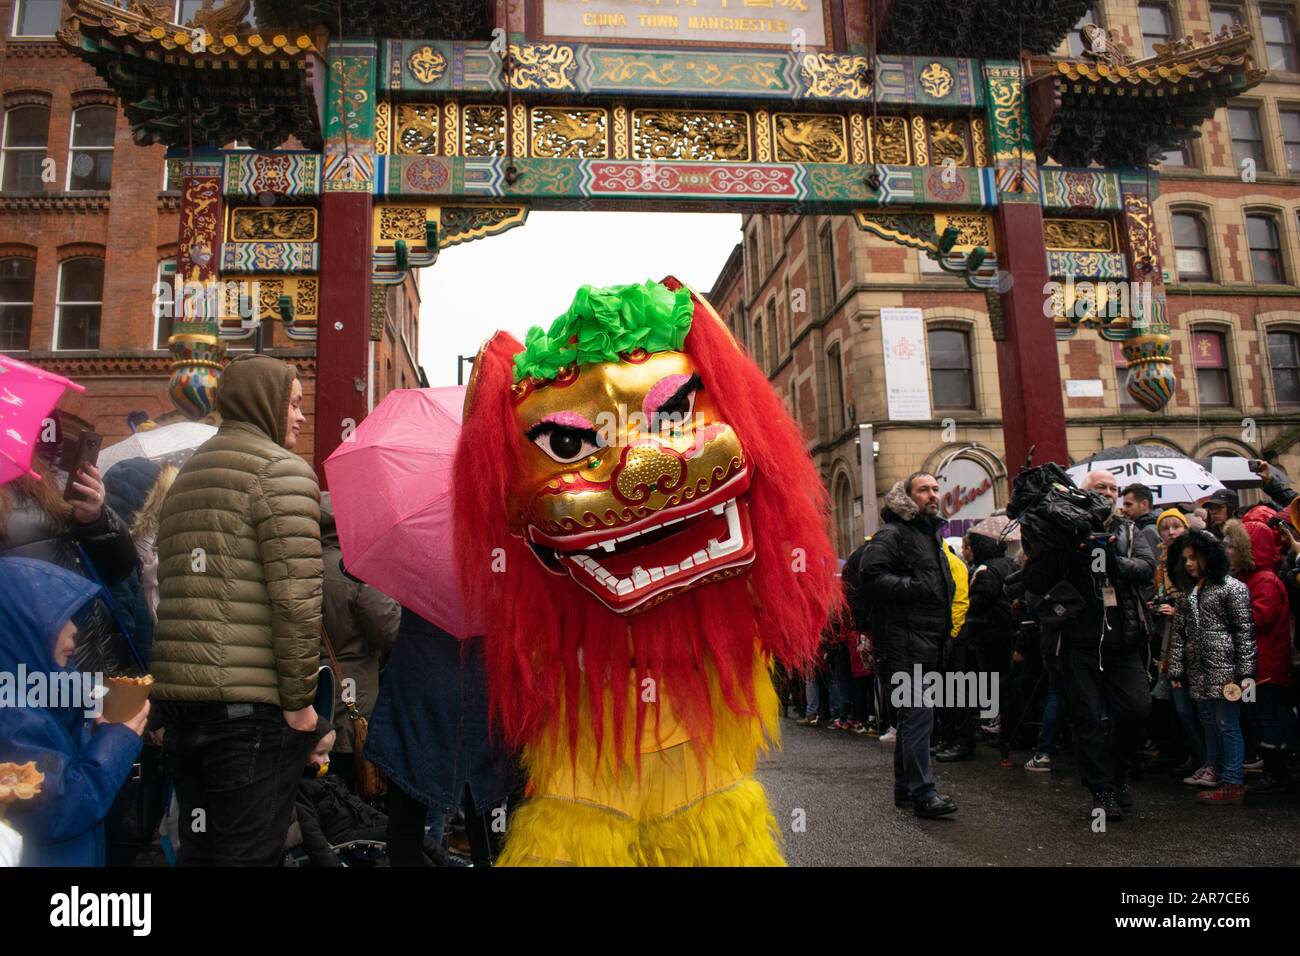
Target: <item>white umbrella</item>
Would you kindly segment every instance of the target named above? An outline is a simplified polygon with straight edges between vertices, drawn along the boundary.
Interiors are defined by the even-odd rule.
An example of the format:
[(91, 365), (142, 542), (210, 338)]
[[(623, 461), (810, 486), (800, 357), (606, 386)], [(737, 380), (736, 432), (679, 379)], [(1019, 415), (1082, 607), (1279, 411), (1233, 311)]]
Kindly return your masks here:
[(216, 434), (217, 427), (203, 423), (183, 421), (136, 433), (124, 440), (102, 450), (97, 464), (101, 474), (117, 462), (132, 458), (141, 457), (161, 463), (182, 464), (197, 447)]
[(1233, 489), (1259, 488), (1263, 481), (1258, 474), (1250, 470), (1248, 458), (1232, 455), (1215, 455), (1209, 458), (1196, 460), (1201, 464), (1228, 488)]
[(1172, 457), (1088, 459), (1068, 469), (1067, 473), (1080, 486), (1090, 471), (1105, 471), (1113, 474), (1121, 491), (1129, 484), (1140, 483), (1151, 488), (1155, 505), (1183, 502), (1196, 502), (1225, 487), (1217, 478), (1198, 463), (1188, 458)]

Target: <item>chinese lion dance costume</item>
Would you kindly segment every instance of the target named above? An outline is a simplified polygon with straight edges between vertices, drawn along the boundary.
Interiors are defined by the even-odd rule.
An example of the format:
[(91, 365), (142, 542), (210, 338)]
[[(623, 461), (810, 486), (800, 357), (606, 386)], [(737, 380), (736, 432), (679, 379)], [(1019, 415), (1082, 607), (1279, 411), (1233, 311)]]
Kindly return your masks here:
[(770, 672), (774, 659), (798, 669), (810, 660), (839, 593), (835, 558), (827, 532), (825, 493), (799, 432), (764, 374), (743, 354), (711, 306), (671, 276), (661, 283), (580, 289), (570, 309), (547, 329), (532, 328), (523, 343), (500, 331), (481, 348), (467, 393), (455, 468), (455, 557), (466, 596), (486, 619), (485, 650), (493, 726), (522, 753), (529, 779), (526, 800), (509, 822), (500, 865), (781, 865), (780, 832), (754, 771), (759, 751), (776, 742), (778, 703)]

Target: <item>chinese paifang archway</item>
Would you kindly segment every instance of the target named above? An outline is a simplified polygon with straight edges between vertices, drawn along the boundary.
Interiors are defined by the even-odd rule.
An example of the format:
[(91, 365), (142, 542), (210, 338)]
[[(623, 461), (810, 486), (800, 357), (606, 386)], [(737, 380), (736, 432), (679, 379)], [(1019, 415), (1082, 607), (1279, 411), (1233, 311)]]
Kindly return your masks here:
[[(302, 0), (208, 0), (189, 25), (167, 22), (170, 7), (71, 0), (60, 36), (119, 94), (138, 144), (164, 143), (184, 163), (178, 271), (186, 280), (258, 279), (257, 320), (285, 321), (290, 336), (317, 340), (317, 422), (364, 418), (371, 322), (335, 318), (382, 315), (384, 288), (436, 260), (439, 249), (520, 226), (531, 209), (651, 209), (852, 214), (862, 229), (921, 250), (986, 294), (998, 354), (1007, 461), (1020, 461), (1035, 444), (1040, 458), (1067, 462), (1062, 393), (1054, 341), (1086, 329), (1123, 344), (1133, 398), (1154, 411), (1167, 402), (1175, 386), (1152, 204), (1159, 186), (1151, 161), (1188, 138), (1228, 99), (1259, 83), (1244, 30), (1183, 39), (1137, 61), (1093, 27), (1084, 26), (1087, 55), (1076, 61), (1050, 56), (1088, 7), (1086, 0), (791, 0), (744, 21), (766, 31), (743, 43), (720, 31), (719, 0), (698, 0), (691, 41), (556, 35), (559, 0), (351, 0), (342, 4)], [(244, 329), (200, 312), (173, 337), (175, 400), (191, 415), (207, 412), (221, 363), (223, 336)], [(343, 429), (317, 427), (317, 462), (332, 452)], [(253, 150), (217, 149), (236, 140)]]

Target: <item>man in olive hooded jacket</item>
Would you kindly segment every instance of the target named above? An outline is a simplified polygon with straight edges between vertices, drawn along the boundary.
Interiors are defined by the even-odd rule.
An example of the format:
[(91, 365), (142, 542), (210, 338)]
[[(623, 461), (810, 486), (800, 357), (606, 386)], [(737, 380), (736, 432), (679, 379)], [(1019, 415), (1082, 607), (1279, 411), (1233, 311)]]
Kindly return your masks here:
[(277, 865), (281, 860), (299, 776), (315, 740), (317, 716), (313, 706), (320, 653), (322, 570), (318, 484), (312, 468), (292, 451), (302, 424), (302, 386), (293, 367), (268, 355), (244, 354), (224, 369), (216, 401), (223, 423), (182, 468), (165, 500), (158, 539), (160, 598), (152, 664), (167, 756), (180, 805), (182, 865)]

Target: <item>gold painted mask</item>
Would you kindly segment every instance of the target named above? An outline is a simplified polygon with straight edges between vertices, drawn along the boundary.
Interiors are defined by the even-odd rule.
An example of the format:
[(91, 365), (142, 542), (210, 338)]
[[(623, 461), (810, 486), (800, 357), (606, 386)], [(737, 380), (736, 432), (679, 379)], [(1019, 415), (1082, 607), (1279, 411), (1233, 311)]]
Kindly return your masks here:
[(544, 565), (556, 574), (566, 574), (616, 612), (628, 613), (649, 608), (690, 587), (739, 574), (755, 557), (746, 498), (750, 476), (741, 441), (732, 427), (720, 419), (688, 356), (678, 350), (626, 356), (624, 361), (578, 366), (556, 380), (521, 390), (514, 408), (516, 424), (528, 441), (512, 507), (513, 532), (525, 536)]

